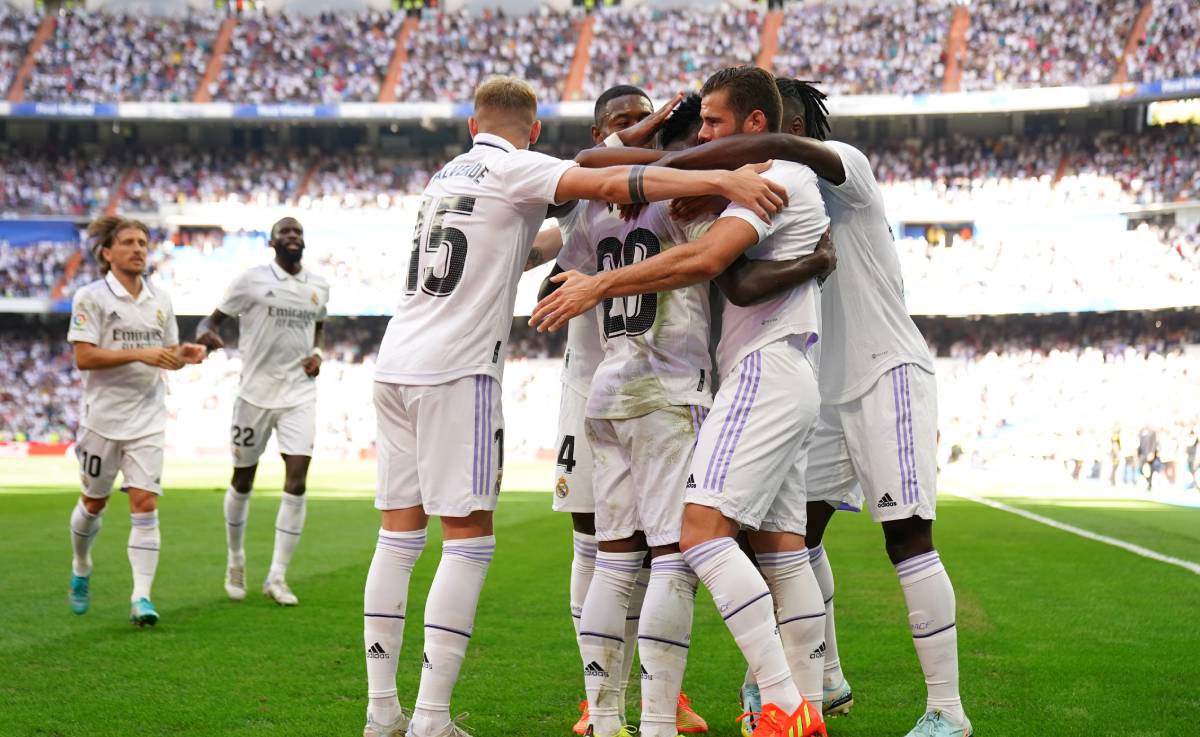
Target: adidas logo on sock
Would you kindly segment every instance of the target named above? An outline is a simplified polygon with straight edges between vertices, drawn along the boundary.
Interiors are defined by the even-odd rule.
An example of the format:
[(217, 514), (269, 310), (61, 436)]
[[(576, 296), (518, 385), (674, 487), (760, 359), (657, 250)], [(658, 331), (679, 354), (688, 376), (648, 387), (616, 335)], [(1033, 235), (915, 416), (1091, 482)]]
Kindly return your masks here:
[(423, 668), (432, 670), (432, 666), (428, 657), (427, 653), (423, 653)]
[(692, 489), (696, 488), (696, 485), (693, 474), (689, 474), (689, 476), (686, 483), (685, 488)]
[(601, 667), (597, 661), (592, 661), (585, 666), (584, 671), (585, 676), (589, 676), (607, 678), (609, 677), (609, 673)]
[(644, 680), (650, 681), (654, 680), (654, 677), (648, 673), (643, 664), (640, 666), (641, 674), (641, 678)]
[(880, 509), (895, 507), (898, 505), (887, 492), (879, 500), (877, 504), (877, 508)]
[(818, 647), (811, 652), (809, 658), (812, 659), (820, 659), (825, 657), (826, 649), (826, 643), (822, 642)]
[(389, 656), (381, 645), (376, 641), (367, 651), (367, 658), (372, 659), (387, 659)]

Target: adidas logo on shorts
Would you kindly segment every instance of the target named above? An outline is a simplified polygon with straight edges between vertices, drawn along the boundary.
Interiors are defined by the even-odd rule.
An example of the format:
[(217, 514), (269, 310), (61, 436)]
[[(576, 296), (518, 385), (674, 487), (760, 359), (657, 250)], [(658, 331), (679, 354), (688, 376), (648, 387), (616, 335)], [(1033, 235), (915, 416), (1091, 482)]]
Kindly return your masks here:
[(822, 642), (819, 646), (812, 651), (809, 656), (810, 660), (813, 659), (820, 659), (825, 657), (826, 651), (826, 643)]
[(585, 676), (589, 676), (607, 678), (609, 677), (609, 673), (602, 668), (597, 661), (592, 661), (585, 666), (584, 671)]
[(885, 493), (879, 500), (877, 504), (878, 509), (890, 508), (898, 506), (889, 493)]
[(686, 482), (685, 489), (695, 489), (696, 485), (693, 474), (689, 474), (689, 476)]
[(367, 650), (367, 659), (386, 659), (390, 657), (377, 641)]

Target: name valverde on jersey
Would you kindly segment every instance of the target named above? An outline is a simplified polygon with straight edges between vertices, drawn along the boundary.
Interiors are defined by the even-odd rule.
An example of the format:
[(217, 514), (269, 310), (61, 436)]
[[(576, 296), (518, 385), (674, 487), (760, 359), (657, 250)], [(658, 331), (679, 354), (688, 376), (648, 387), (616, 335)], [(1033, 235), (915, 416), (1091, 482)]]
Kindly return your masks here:
[[(639, 417), (667, 406), (711, 406), (712, 372), (708, 340), (710, 322), (708, 288), (706, 283), (676, 290), (603, 300), (593, 313), (599, 317), (599, 334), (605, 355), (593, 375), (586, 416), (599, 419), (625, 419)], [(681, 244), (697, 239), (712, 225), (710, 220), (687, 225), (671, 220), (666, 203), (652, 203), (633, 221), (625, 222), (606, 203), (588, 202), (565, 238), (563, 252), (559, 257), (560, 265), (592, 274), (632, 265)]]
[(481, 374), (501, 379), (518, 283), (531, 244), (552, 203), (562, 174), (577, 164), (515, 147), (499, 136), (478, 134), (471, 149), (445, 165), (428, 183), (412, 238), (406, 279), (396, 311), (388, 325), (377, 360), (376, 380), (386, 383), (424, 385), (443, 384), (468, 375)]
[(239, 351), (243, 362), (238, 398), (264, 409), (279, 409), (298, 406), (314, 401), (316, 396), (315, 380), (305, 374), (301, 362), (313, 352), (316, 323), (325, 320), (330, 288), (325, 279), (304, 269), (293, 276), (273, 262), (246, 270), (231, 283), (217, 308), (221, 313), (239, 318)]
[[(750, 210), (731, 204), (720, 217), (736, 217), (750, 224), (757, 232), (758, 242), (744, 253), (748, 259), (774, 261), (791, 260), (812, 252), (830, 222), (817, 185), (817, 176), (806, 166), (793, 162), (778, 160), (762, 175), (788, 188), (789, 205), (766, 224)], [(809, 346), (816, 344), (820, 331), (820, 294), (815, 280), (810, 280), (766, 302), (741, 308), (726, 300), (722, 317), (722, 333), (717, 352), (718, 367), (723, 377), (747, 355), (773, 342), (789, 336), (801, 336)]]
[[(74, 295), (67, 341), (86, 343), (108, 350), (125, 350), (172, 346), (179, 344), (178, 329), (171, 302), (167, 294), (143, 281), (139, 296), (135, 300), (111, 272), (106, 277), (81, 288)], [(84, 401), (81, 426), (111, 440), (128, 440), (162, 432), (166, 424), (166, 386), (163, 370), (135, 361), (115, 368), (83, 371)]]
[(846, 179), (840, 186), (821, 180), (819, 184), (832, 225), (832, 237), (837, 251), (838, 265), (821, 292), (823, 339), (820, 344), (818, 373), (822, 400), (825, 404), (847, 403), (863, 395), (887, 370), (910, 362), (931, 373), (935, 370), (928, 347), (907, 310), (899, 261), (885, 212), (883, 198), (866, 156), (848, 144), (829, 140), (826, 144), (841, 156)]

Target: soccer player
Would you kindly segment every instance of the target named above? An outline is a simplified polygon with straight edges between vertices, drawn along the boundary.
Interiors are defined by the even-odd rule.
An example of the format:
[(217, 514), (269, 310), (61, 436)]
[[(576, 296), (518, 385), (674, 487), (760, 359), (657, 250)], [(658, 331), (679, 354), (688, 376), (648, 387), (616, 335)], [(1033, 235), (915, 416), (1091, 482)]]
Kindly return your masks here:
[(133, 575), (130, 621), (137, 626), (155, 626), (160, 616), (149, 598), (158, 562), (161, 539), (156, 498), (162, 494), (161, 479), (166, 418), (164, 370), (175, 370), (203, 359), (204, 348), (194, 344), (179, 344), (177, 323), (168, 294), (150, 287), (143, 277), (148, 253), (149, 230), (142, 222), (109, 215), (90, 223), (87, 236), (93, 241), (92, 252), (104, 276), (75, 292), (67, 340), (73, 344), (76, 365), (84, 374), (84, 407), (75, 449), (80, 465), (81, 495), (70, 518), (73, 560), (68, 604), (77, 615), (87, 613), (90, 600), (91, 553), (118, 470), (123, 476), (121, 489), (129, 495), (131, 523), (127, 552)]
[(321, 344), (330, 284), (322, 277), (304, 269), (301, 262), (305, 246), (303, 226), (294, 218), (286, 217), (273, 224), (269, 244), (276, 254), (272, 263), (251, 268), (237, 277), (229, 286), (219, 306), (198, 325), (196, 341), (213, 351), (224, 346), (218, 330), (230, 316), (239, 320), (242, 369), (231, 429), (231, 448), (234, 470), (224, 501), (227, 547), (227, 564), (224, 586), (229, 599), (240, 602), (246, 596), (244, 540), (249, 502), (258, 463), (270, 435), (274, 432), (285, 467), (285, 483), (275, 523), (275, 540), (272, 560), (262, 588), (264, 595), (283, 606), (296, 606), (299, 601), (286, 582), (286, 571), (300, 538), (306, 515), (306, 479), (314, 445), (316, 422), (316, 379), (322, 362)]
[(822, 406), (808, 461), (808, 546), (826, 606), (824, 694), (829, 712), (847, 712), (854, 699), (840, 667), (833, 616), (834, 580), (821, 540), (835, 509), (868, 507), (873, 518), (883, 525), (886, 552), (894, 565), (905, 597), (913, 640), (928, 688), (926, 711), (908, 737), (970, 737), (973, 729), (963, 710), (959, 693), (954, 591), (931, 538), (936, 502), (936, 384), (927, 345), (905, 308), (901, 271), (880, 191), (865, 155), (846, 143), (825, 140), (829, 130), (824, 94), (809, 83), (781, 78), (778, 83), (784, 103), (783, 135), (737, 137), (663, 158), (662, 163), (690, 168), (737, 166), (740, 161), (772, 157), (805, 163), (817, 174), (839, 252), (838, 268), (821, 293), (823, 337), (819, 378)]
[[(401, 299), (382, 342), (377, 363), (375, 398), (378, 426), (377, 508), (381, 509), (381, 528), (364, 595), (364, 640), (370, 699), (364, 736), (410, 734), (414, 737), (446, 737), (465, 734), (449, 717), (449, 704), (472, 630), (477, 602), (495, 547), (492, 520), (500, 486), (503, 449), (503, 424), (499, 385), (519, 275), (548, 206), (576, 199), (640, 202), (708, 194), (728, 196), (765, 220), (785, 205), (785, 189), (755, 173), (765, 165), (732, 172), (674, 172), (662, 168), (622, 167), (592, 170), (527, 150), (540, 134), (536, 96), (525, 81), (496, 76), (479, 85), (469, 126), (474, 146), (444, 166), (426, 186)], [(395, 659), (401, 644), (410, 573), (424, 546), (428, 516), (441, 517), (444, 540), (441, 558), (426, 602), (424, 655), (420, 686), (411, 723), (396, 699)]]
[[(712, 592), (716, 604), (755, 674), (765, 702), (755, 735), (825, 733), (820, 714), (821, 670), (816, 660), (787, 655), (820, 652), (825, 607), (805, 549), (804, 479), (797, 467), (816, 422), (820, 399), (810, 351), (819, 337), (817, 286), (811, 282), (794, 287), (766, 303), (746, 306), (726, 304), (717, 358), (722, 381), (711, 412), (700, 429), (688, 479), (681, 545), (684, 559)], [(559, 277), (562, 287), (536, 308), (531, 323), (548, 330), (602, 300), (686, 286), (716, 277), (747, 249), (751, 258), (779, 260), (812, 252), (829, 222), (811, 169), (778, 160), (766, 174), (788, 187), (789, 205), (767, 225), (738, 207), (729, 207), (703, 237), (628, 266), (589, 277), (572, 271)], [(701, 142), (739, 133), (762, 133), (779, 130), (782, 103), (773, 77), (760, 69), (742, 67), (723, 70), (710, 77), (701, 92)], [(734, 542), (739, 526), (746, 526), (764, 576)], [(777, 602), (780, 633), (788, 651), (775, 634)]]

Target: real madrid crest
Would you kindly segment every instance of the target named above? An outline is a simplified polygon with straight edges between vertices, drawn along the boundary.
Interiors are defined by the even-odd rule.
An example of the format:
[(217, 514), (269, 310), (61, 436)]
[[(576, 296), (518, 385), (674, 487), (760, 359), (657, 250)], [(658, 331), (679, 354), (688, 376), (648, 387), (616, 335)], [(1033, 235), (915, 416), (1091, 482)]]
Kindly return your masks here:
[(555, 492), (556, 496), (561, 499), (566, 498), (569, 492), (568, 484), (565, 476), (560, 476), (556, 485)]

